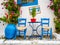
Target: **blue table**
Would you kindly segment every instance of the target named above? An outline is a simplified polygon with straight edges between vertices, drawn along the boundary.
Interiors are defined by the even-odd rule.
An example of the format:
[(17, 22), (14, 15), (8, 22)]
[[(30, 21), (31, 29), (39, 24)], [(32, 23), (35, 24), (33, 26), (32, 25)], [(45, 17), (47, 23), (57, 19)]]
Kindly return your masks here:
[[(39, 33), (38, 35), (38, 29), (40, 25), (41, 27), (41, 22), (28, 22), (30, 27), (32, 28), (32, 33), (30, 37), (30, 38), (35, 37), (41, 37)], [(40, 24), (35, 28), (34, 27), (35, 23), (36, 24)], [(37, 35), (34, 35), (34, 33), (35, 31)]]

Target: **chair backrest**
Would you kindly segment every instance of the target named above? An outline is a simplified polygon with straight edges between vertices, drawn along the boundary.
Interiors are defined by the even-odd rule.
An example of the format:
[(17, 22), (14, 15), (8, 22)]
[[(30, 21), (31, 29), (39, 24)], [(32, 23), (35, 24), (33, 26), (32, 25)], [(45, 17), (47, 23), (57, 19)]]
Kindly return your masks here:
[(18, 18), (18, 26), (26, 26), (26, 18)]
[(41, 18), (41, 26), (42, 26), (46, 25), (49, 26), (50, 19), (48, 18)]

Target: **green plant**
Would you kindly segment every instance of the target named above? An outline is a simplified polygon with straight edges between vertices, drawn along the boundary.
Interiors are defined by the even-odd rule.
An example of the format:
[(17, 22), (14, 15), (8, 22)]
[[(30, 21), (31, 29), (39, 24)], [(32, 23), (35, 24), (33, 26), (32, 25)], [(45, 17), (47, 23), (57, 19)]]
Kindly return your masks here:
[(5, 9), (9, 11), (4, 14), (6, 15), (1, 18), (0, 19), (0, 20), (4, 22), (9, 23), (17, 24), (18, 20), (18, 18), (20, 15), (20, 11), (19, 11), (21, 6), (17, 5), (15, 1), (13, 0), (8, 0), (7, 2), (3, 2), (2, 4), (5, 8)]
[(54, 9), (54, 13), (56, 16), (59, 15), (60, 11), (59, 12), (60, 8), (60, 0), (54, 0), (52, 1), (53, 3), (54, 4), (49, 7), (52, 9)]
[(55, 21), (54, 19), (56, 31), (58, 33), (60, 33), (60, 0), (52, 0), (53, 3), (54, 4), (49, 7), (52, 9), (54, 9), (54, 13), (57, 18), (56, 19)]
[(55, 23), (56, 33), (60, 33), (60, 23), (58, 19), (54, 20)]
[(33, 18), (36, 16), (36, 8), (34, 8), (33, 7), (32, 12), (31, 14)]

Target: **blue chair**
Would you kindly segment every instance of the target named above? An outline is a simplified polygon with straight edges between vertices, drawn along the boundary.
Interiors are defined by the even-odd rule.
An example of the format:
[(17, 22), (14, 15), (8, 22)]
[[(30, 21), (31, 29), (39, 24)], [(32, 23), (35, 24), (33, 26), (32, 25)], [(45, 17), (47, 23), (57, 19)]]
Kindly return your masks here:
[[(47, 28), (49, 27), (50, 19), (48, 18), (41, 18), (41, 39), (42, 39), (44, 35), (48, 35), (46, 36), (50, 35), (50, 39), (52, 39), (52, 28)], [(43, 27), (46, 25), (48, 27)], [(46, 29), (45, 30), (45, 28), (46, 28)]]
[[(18, 18), (18, 27), (23, 26), (27, 27), (26, 26), (26, 19), (24, 18)], [(23, 30), (18, 30), (19, 34), (19, 36), (22, 35), (24, 35), (24, 39), (26, 39), (26, 32), (27, 28)]]

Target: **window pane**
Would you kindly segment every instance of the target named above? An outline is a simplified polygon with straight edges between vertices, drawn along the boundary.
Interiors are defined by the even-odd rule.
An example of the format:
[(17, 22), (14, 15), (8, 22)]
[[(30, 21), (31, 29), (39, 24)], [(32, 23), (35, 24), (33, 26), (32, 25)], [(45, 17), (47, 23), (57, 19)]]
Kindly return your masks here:
[(29, 2), (33, 2), (35, 0), (26, 0)]
[(27, 3), (27, 0), (22, 0), (22, 3)]

